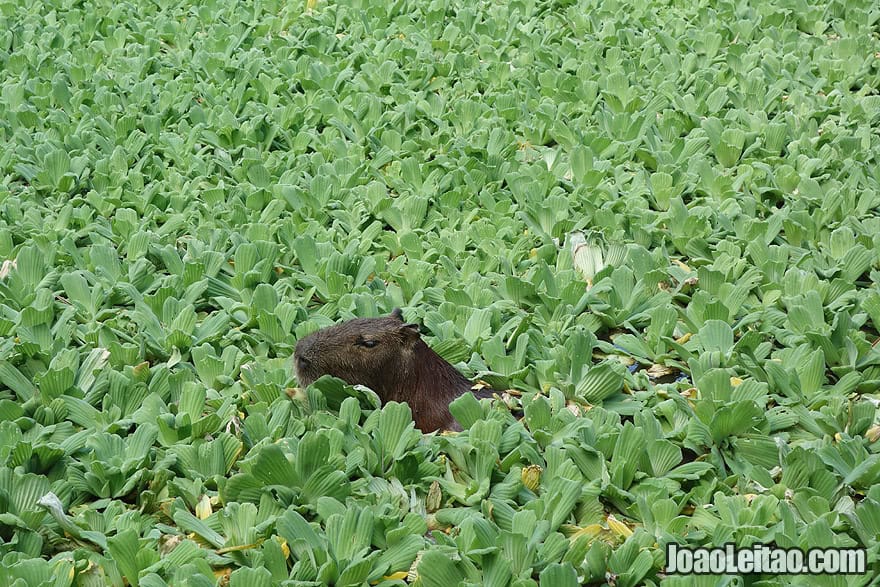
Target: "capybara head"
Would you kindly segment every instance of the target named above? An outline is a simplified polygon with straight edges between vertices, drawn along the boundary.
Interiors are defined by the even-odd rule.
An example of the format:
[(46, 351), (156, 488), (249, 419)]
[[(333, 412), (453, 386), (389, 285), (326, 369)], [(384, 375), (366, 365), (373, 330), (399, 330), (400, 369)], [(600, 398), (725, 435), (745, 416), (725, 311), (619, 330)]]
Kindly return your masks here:
[(384, 400), (392, 399), (382, 396), (385, 390), (403, 380), (408, 374), (408, 368), (416, 343), (420, 341), (418, 325), (404, 323), (400, 309), (396, 309), (391, 315), (378, 318), (359, 318), (331, 326), (308, 335), (297, 343), (294, 356), (297, 377), (302, 386), (307, 386), (324, 374), (330, 374), (352, 384), (360, 384), (371, 388)]
[[(393, 401), (409, 403), (417, 427), (425, 432), (441, 429), (461, 430), (447, 407), (456, 397), (471, 390), (471, 382), (421, 340), (418, 325), (405, 323), (401, 311), (396, 309), (388, 316), (377, 318), (359, 318), (331, 326), (309, 335), (298, 342), (294, 355), (295, 368), (300, 385), (307, 386), (323, 375), (329, 374), (354, 385), (359, 384), (369, 387), (377, 394), (383, 403)], [(488, 392), (477, 392), (478, 397), (488, 397)]]

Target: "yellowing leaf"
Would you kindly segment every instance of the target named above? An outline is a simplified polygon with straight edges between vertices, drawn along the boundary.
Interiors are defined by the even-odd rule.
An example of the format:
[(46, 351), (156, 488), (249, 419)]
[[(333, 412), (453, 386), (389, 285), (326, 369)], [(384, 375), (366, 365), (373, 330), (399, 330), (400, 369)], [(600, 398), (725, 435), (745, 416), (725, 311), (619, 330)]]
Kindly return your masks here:
[(537, 491), (540, 484), (541, 475), (544, 469), (537, 465), (530, 465), (523, 468), (521, 472), (521, 478), (523, 485), (533, 492)]
[(213, 512), (211, 504), (211, 500), (208, 495), (204, 494), (202, 496), (196, 505), (195, 509), (195, 513), (198, 518), (202, 520), (206, 519), (211, 516)]
[(607, 519), (606, 519), (609, 529), (620, 537), (627, 538), (633, 534), (633, 531), (624, 523), (618, 520), (612, 515), (608, 515)]

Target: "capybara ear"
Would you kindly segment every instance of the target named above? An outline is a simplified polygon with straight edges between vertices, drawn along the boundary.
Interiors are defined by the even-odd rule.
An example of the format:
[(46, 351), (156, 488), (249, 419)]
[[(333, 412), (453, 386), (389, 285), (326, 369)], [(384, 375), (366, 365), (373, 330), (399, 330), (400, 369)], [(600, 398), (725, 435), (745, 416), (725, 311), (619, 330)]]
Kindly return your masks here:
[(415, 337), (420, 337), (420, 325), (413, 323), (405, 323), (401, 308), (396, 308), (391, 312), (391, 317), (395, 318), (401, 322), (401, 330), (406, 336)]
[(420, 337), (420, 325), (413, 323), (402, 324), (401, 330), (404, 334), (411, 337), (416, 338)]

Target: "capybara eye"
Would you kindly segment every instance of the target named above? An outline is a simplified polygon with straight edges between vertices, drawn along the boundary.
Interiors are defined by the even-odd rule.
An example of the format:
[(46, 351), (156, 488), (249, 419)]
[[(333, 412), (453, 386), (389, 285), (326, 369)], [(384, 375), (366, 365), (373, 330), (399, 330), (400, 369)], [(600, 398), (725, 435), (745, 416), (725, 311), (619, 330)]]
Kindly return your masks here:
[(366, 339), (362, 339), (357, 342), (358, 346), (362, 346), (366, 348), (373, 348), (378, 345), (378, 341), (374, 340)]

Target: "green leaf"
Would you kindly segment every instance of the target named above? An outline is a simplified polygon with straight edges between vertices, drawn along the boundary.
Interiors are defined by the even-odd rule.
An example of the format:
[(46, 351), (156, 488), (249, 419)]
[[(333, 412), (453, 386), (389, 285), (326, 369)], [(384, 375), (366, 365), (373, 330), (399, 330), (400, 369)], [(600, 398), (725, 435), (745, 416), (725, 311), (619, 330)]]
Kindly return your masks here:
[(472, 393), (465, 393), (460, 396), (450, 403), (449, 408), (450, 412), (461, 425), (465, 429), (470, 428), (476, 422), (482, 418), (482, 408), (479, 401)]
[(681, 451), (676, 445), (669, 441), (664, 439), (659, 439), (648, 442), (647, 447), (647, 455), (653, 475), (658, 477), (664, 475), (670, 471), (682, 461), (682, 455)]
[(174, 521), (180, 528), (187, 532), (192, 532), (216, 548), (220, 548), (225, 545), (226, 539), (206, 523), (198, 518), (188, 511), (180, 498), (174, 501), (172, 508)]
[(123, 575), (131, 585), (138, 586), (140, 568), (137, 560), (137, 556), (140, 551), (140, 547), (137, 533), (132, 529), (127, 529), (112, 537), (108, 538), (107, 543), (108, 550), (120, 569)]
[(43, 162), (43, 179), (49, 187), (62, 189), (62, 181), (66, 175), (70, 171), (71, 159), (67, 152), (59, 149), (53, 151), (46, 156)]
[(7, 361), (0, 361), (0, 381), (2, 385), (14, 392), (22, 403), (31, 399), (36, 395), (37, 391), (36, 387), (15, 367)]
[[(262, 447), (256, 457), (252, 470), (255, 477), (267, 486), (276, 485), (288, 487), (299, 485), (300, 479), (297, 473), (309, 475), (315, 466), (306, 464), (298, 460), (296, 468), (288, 459), (280, 446), (272, 444)], [(326, 453), (316, 451), (313, 457), (319, 465), (326, 457)], [(312, 456), (306, 451), (302, 451), (307, 455)]]
[(590, 403), (598, 403), (621, 391), (623, 387), (625, 375), (623, 366), (617, 361), (604, 361), (590, 368), (577, 384), (575, 393)]
[(323, 563), (328, 555), (326, 539), (323, 533), (318, 534), (299, 513), (289, 508), (285, 513), (278, 518), (277, 525), (278, 533), (290, 545), (291, 553), (299, 559), (311, 558), (319, 565)]
[(579, 584), (575, 568), (569, 563), (552, 563), (543, 569), (540, 574), (540, 580), (541, 584), (563, 587), (575, 587)]
[(458, 585), (463, 580), (465, 576), (448, 556), (436, 550), (430, 550), (425, 552), (418, 564), (418, 574), (422, 584), (426, 587), (447, 587), (453, 585)]
[(644, 449), (644, 432), (627, 421), (617, 439), (609, 470), (614, 484), (621, 489), (628, 489), (634, 478), (638, 465), (639, 456)]
[(481, 308), (473, 311), (468, 320), (463, 333), (463, 337), (469, 346), (473, 346), (482, 338), (486, 338), (490, 329), (491, 312), (487, 309)]
[(720, 407), (715, 413), (709, 426), (714, 443), (719, 444), (729, 436), (735, 436), (749, 431), (756, 427), (763, 417), (763, 411), (752, 401), (739, 401)]
[(723, 354), (728, 354), (733, 346), (734, 340), (734, 333), (730, 326), (725, 322), (718, 320), (707, 320), (700, 329), (698, 333), (701, 344), (705, 351), (717, 351)]
[(351, 507), (346, 509), (344, 514), (333, 514), (326, 520), (326, 535), (334, 555), (339, 560), (352, 560), (356, 557), (361, 555), (369, 548), (374, 526), (372, 512), (368, 509), (363, 509), (355, 507)]

